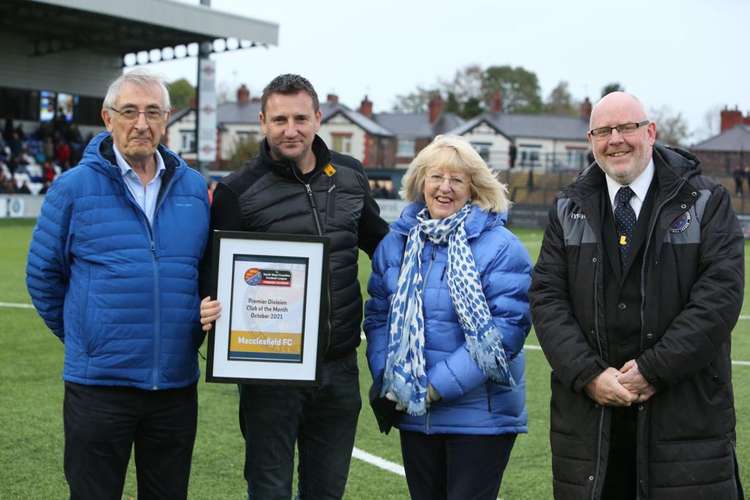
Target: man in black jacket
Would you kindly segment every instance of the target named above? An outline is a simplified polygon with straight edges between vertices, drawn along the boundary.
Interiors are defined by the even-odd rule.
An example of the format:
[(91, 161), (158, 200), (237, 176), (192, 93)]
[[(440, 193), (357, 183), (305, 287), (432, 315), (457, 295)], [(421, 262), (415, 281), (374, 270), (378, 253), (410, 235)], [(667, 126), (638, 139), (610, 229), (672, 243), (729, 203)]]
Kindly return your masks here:
[(655, 145), (656, 125), (648, 120), (642, 104), (632, 95), (617, 91), (604, 97), (593, 109), (588, 136), (596, 161), (559, 195), (551, 212), (530, 293), (535, 331), (552, 369), (551, 436), (554, 493), (556, 499), (645, 499), (742, 498), (735, 456), (735, 425), (730, 356), (731, 333), (741, 309), (744, 285), (744, 240), (727, 190), (699, 174), (697, 160), (688, 153)]
[[(264, 89), (261, 100), (260, 122), (265, 138), (261, 144), (260, 154), (245, 167), (222, 180), (214, 192), (211, 219), (211, 229), (326, 236), (330, 242), (330, 274), (327, 298), (328, 329), (319, 333), (325, 337), (325, 352), (318, 386), (314, 388), (250, 385), (240, 386), (240, 422), (246, 445), (245, 468), (249, 499), (289, 499), (291, 495), (295, 442), (299, 450), (299, 497), (305, 499), (337, 499), (343, 497), (361, 404), (355, 348), (360, 344), (362, 304), (357, 271), (358, 247), (371, 255), (388, 230), (370, 193), (368, 180), (361, 164), (353, 158), (330, 151), (316, 134), (321, 122), (318, 97), (311, 84), (303, 77), (288, 74), (277, 77)], [(201, 316), (206, 330), (217, 317), (220, 307), (217, 301), (203, 300)]]

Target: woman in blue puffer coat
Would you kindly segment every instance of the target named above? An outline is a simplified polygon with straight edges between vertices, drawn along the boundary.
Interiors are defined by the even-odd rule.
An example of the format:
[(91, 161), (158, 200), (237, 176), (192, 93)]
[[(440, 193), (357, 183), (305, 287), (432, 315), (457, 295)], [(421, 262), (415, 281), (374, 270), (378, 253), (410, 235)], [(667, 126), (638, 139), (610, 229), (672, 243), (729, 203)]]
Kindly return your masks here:
[(371, 402), (382, 428), (386, 419), (399, 428), (403, 459), (410, 493), (413, 499), (496, 499), (516, 434), (528, 431), (525, 396), (523, 343), (531, 325), (527, 293), (530, 282), (531, 264), (526, 250), (505, 226), (509, 204), (505, 189), (471, 145), (459, 137), (439, 136), (416, 156), (404, 178), (402, 196), (410, 202), (379, 246), (373, 258), (365, 320), (368, 360), (373, 379)]

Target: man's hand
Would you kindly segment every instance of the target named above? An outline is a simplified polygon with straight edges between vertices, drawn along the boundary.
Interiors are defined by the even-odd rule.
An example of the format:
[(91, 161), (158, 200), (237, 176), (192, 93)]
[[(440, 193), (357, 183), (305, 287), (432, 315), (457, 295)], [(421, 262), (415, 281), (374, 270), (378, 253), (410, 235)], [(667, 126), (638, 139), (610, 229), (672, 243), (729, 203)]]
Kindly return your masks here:
[(629, 391), (638, 395), (637, 402), (643, 402), (647, 400), (655, 394), (656, 390), (642, 375), (639, 370), (635, 360), (628, 360), (623, 366), (618, 377), (618, 381)]
[(622, 375), (616, 368), (609, 367), (590, 382), (584, 388), (589, 397), (601, 405), (606, 406), (629, 406), (637, 400), (637, 394), (630, 391), (622, 385), (618, 379)]
[(210, 296), (206, 296), (201, 302), (200, 307), (200, 316), (201, 328), (205, 331), (209, 331), (212, 327), (213, 322), (219, 318), (221, 314), (221, 303), (217, 300), (211, 300)]

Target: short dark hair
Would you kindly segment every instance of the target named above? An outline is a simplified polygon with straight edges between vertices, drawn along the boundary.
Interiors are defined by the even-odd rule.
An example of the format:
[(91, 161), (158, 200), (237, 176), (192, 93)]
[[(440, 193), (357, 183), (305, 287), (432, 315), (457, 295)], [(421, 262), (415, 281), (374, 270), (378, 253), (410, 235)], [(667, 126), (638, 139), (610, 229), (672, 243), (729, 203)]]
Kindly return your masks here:
[(301, 92), (307, 93), (312, 99), (315, 113), (319, 111), (319, 100), (316, 92), (311, 83), (305, 78), (299, 75), (293, 74), (283, 74), (276, 77), (264, 88), (261, 99), (261, 111), (265, 114), (267, 99), (274, 93), (286, 95), (292, 95)]

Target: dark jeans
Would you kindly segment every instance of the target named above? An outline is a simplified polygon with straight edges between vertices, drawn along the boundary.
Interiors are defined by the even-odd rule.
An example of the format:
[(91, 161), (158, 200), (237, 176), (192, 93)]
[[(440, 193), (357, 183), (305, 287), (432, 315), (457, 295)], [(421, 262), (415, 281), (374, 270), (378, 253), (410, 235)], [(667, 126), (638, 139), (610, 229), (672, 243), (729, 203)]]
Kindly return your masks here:
[(637, 411), (636, 406), (630, 407), (613, 407), (610, 446), (607, 468), (603, 489), (602, 498), (609, 500), (635, 500), (637, 495), (637, 432)]
[(343, 495), (347, 479), (359, 412), (361, 407), (356, 352), (341, 359), (323, 362), (320, 371), (320, 384), (316, 387), (301, 388), (265, 385), (241, 385), (240, 390), (240, 426), (246, 441), (245, 476), (248, 483), (248, 498), (254, 500), (291, 499), (295, 441), (299, 452), (299, 500), (340, 499)]
[(125, 477), (132, 449), (134, 445), (139, 500), (158, 499), (186, 499), (197, 419), (197, 393), (195, 385), (179, 389), (152, 391), (121, 387), (88, 386), (66, 382), (63, 408), (65, 441), (64, 468), (72, 500), (87, 499), (98, 500), (121, 499)]
[(429, 435), (416, 432), (400, 431), (401, 446), (408, 487), (412, 500), (466, 500), (497, 499), (504, 470), (507, 464), (517, 434), (489, 435), (436, 434)]

